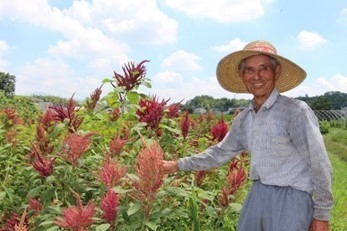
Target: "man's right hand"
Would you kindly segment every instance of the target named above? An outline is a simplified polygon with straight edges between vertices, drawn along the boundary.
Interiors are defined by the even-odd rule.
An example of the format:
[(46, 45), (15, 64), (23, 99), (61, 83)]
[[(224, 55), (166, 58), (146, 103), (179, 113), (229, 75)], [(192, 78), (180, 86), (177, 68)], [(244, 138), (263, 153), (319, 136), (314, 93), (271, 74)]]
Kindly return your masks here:
[(171, 174), (177, 172), (179, 170), (177, 161), (165, 161), (165, 159), (162, 163), (164, 174)]

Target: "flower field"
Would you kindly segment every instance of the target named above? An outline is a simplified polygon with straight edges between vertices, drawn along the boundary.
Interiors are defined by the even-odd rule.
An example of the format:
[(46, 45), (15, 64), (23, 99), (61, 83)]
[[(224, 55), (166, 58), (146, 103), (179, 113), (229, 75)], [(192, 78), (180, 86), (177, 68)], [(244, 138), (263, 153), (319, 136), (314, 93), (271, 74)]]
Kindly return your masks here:
[[(233, 120), (233, 115), (217, 116), (210, 113), (200, 116), (179, 110), (179, 103), (173, 103), (169, 100), (139, 93), (139, 87), (150, 87), (150, 82), (147, 78), (145, 65), (149, 61), (145, 60), (137, 64), (130, 62), (122, 67), (123, 73), (114, 72), (113, 77), (104, 81), (81, 105), (77, 105), (72, 96), (67, 103), (56, 104), (43, 111), (25, 97), (10, 98), (0, 97), (0, 231), (42, 231), (65, 230), (80, 231), (91, 230), (95, 231), (114, 230), (129, 231), (148, 230), (206, 230), (231, 231), (235, 229), (242, 203), (250, 183), (248, 179), (249, 157), (244, 152), (220, 168), (197, 172), (181, 172), (171, 175), (164, 175), (161, 160), (172, 160), (189, 155), (194, 155), (223, 139)], [(334, 180), (333, 187), (335, 202), (330, 225), (332, 231), (347, 231), (346, 195), (347, 130), (339, 128), (328, 128), (329, 132), (324, 137), (333, 167)], [(101, 98), (102, 88), (106, 84), (113, 85), (113, 90)]]
[(162, 159), (171, 160), (188, 155), (193, 155), (218, 142), (224, 137), (232, 121), (232, 115), (227, 118), (209, 113), (205, 115), (192, 117), (188, 112), (179, 112), (179, 103), (171, 103), (170, 100), (142, 94), (137, 91), (140, 86), (150, 87), (149, 79), (146, 78), (146, 60), (138, 64), (130, 62), (124, 66), (122, 74), (115, 72), (113, 78), (105, 79), (102, 84), (111, 84), (114, 88), (101, 99), (102, 89), (98, 87), (78, 108), (72, 96), (66, 104), (52, 105), (47, 111), (39, 111), (32, 103), (22, 100), (1, 102), (0, 113), (0, 231), (25, 230), (72, 230), (76, 231), (91, 230), (221, 230), (234, 230), (245, 193), (248, 187), (247, 175), (248, 167), (248, 153), (243, 153), (221, 168), (198, 172), (182, 172), (172, 175), (164, 175), (161, 164)]

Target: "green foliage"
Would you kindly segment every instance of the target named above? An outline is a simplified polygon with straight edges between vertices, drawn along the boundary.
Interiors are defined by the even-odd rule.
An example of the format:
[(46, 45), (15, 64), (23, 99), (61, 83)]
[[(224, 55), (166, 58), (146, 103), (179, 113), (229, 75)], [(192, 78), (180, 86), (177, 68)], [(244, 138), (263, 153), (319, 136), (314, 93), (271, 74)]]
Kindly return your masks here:
[(188, 109), (189, 110), (190, 108), (190, 113), (192, 113), (194, 109), (199, 108), (203, 108), (207, 110), (216, 109), (217, 109), (222, 112), (228, 111), (230, 108), (234, 108), (243, 107), (249, 104), (250, 100), (241, 99), (235, 100), (237, 99), (230, 99), (226, 98), (214, 99), (213, 97), (205, 95), (201, 95), (203, 96), (197, 96), (192, 99), (187, 101), (182, 107), (181, 109), (184, 111)]
[(68, 101), (68, 99), (56, 96), (50, 95), (33, 95), (32, 98), (34, 98), (42, 100), (44, 102), (50, 102), (55, 105), (64, 104), (66, 104)]
[(347, 171), (346, 165), (347, 163), (347, 130), (334, 128), (326, 135), (324, 135), (325, 142), (329, 155), (333, 168), (333, 185), (334, 205), (331, 218), (330, 227), (332, 231), (338, 231), (347, 230), (347, 212), (346, 208), (347, 200), (347, 177), (346, 179)]
[[(150, 96), (137, 93), (137, 84), (135, 88), (127, 90), (123, 87), (116, 87), (100, 100), (98, 109), (91, 110), (84, 102), (75, 115), (83, 119), (83, 123), (72, 132), (67, 125), (74, 119), (70, 117), (50, 124), (42, 130), (42, 116), (48, 115), (38, 109), (27, 97), (16, 97), (10, 99), (0, 96), (0, 110), (6, 107), (15, 108), (24, 122), (5, 127), (6, 114), (2, 113), (0, 120), (0, 229), (5, 225), (8, 217), (14, 214), (21, 216), (26, 208), (28, 230), (60, 230), (54, 221), (62, 215), (63, 210), (76, 205), (76, 194), (80, 196), (81, 204), (85, 206), (90, 202), (95, 203), (96, 209), (91, 230), (127, 230), (131, 231), (142, 230), (159, 230), (163, 231), (180, 230), (236, 230), (236, 225), (244, 198), (251, 183), (246, 181), (233, 195), (229, 195), (230, 203), (223, 207), (218, 200), (229, 170), (228, 165), (206, 171), (200, 185), (195, 173), (179, 172), (173, 175), (165, 176), (161, 186), (155, 195), (155, 200), (151, 205), (148, 218), (143, 206), (149, 203), (144, 199), (140, 200), (136, 198), (139, 189), (133, 186), (134, 179), (138, 179), (136, 168), (138, 155), (148, 143), (158, 143), (163, 151), (165, 159), (175, 159), (196, 153), (215, 143), (210, 134), (211, 129), (221, 117), (208, 114), (203, 116), (191, 115), (190, 120), (192, 127), (183, 139), (181, 128), (182, 116), (172, 118), (165, 114), (156, 129), (148, 128), (146, 123), (139, 121), (138, 110), (143, 110), (139, 106), (140, 100)], [(103, 169), (104, 160), (111, 155), (111, 142), (115, 137), (126, 141), (120, 152), (110, 157), (119, 165), (126, 167), (127, 173), (112, 189), (121, 197), (117, 209), (117, 216), (115, 225), (107, 223), (103, 215), (100, 204), (108, 189), (98, 176), (99, 171)], [(64, 151), (73, 149), (80, 150), (83, 142), (76, 142), (68, 145), (65, 140), (72, 134), (91, 137), (88, 147), (75, 163), (64, 157)], [(36, 156), (34, 147), (40, 150), (42, 157), (54, 160), (54, 167), (51, 173), (45, 176), (36, 171), (32, 164)], [(337, 229), (343, 227), (344, 216), (341, 203), (347, 203), (340, 198), (334, 211), (333, 227)], [(335, 133), (336, 129), (332, 129), (326, 136), (342, 143), (343, 135)], [(29, 199), (38, 200), (42, 206), (41, 210), (34, 211)], [(335, 184), (336, 196), (346, 196), (340, 185)], [(233, 116), (225, 116), (228, 125), (232, 122)], [(146, 86), (150, 86), (144, 77), (140, 83)], [(346, 173), (342, 172), (335, 176), (342, 178)], [(244, 168), (248, 171), (246, 155)], [(160, 168), (153, 163), (149, 168)], [(111, 78), (103, 83), (113, 83)], [(50, 101), (54, 99), (44, 99)]]
[(320, 121), (320, 128), (319, 126), (321, 134), (325, 134), (329, 132), (330, 124), (328, 121)]
[(9, 98), (10, 98), (14, 96), (15, 88), (16, 77), (14, 75), (10, 75), (9, 73), (0, 72), (0, 91), (3, 91), (5, 96)]
[[(121, 87), (116, 87), (100, 100), (98, 109), (90, 110), (83, 102), (78, 111), (74, 111), (76, 117), (83, 118), (82, 124), (73, 131), (68, 126), (73, 118), (69, 116), (62, 121), (52, 123), (42, 130), (42, 118), (48, 114), (37, 109), (36, 105), (30, 101), (30, 97), (0, 98), (6, 107), (16, 106), (18, 114), (26, 118), (23, 123), (5, 127), (4, 120), (0, 120), (0, 229), (5, 225), (8, 218), (14, 214), (21, 216), (26, 208), (29, 230), (58, 230), (55, 220), (62, 215), (62, 210), (76, 205), (75, 193), (79, 195), (83, 206), (92, 201), (96, 207), (91, 230), (230, 230), (234, 230), (242, 201), (237, 195), (233, 196), (231, 205), (223, 209), (218, 203), (218, 197), (225, 182), (225, 178), (228, 172), (228, 166), (209, 171), (202, 185), (198, 187), (193, 173), (180, 172), (173, 176), (166, 176), (162, 185), (155, 196), (155, 200), (151, 206), (148, 218), (143, 207), (147, 202), (136, 199), (133, 195), (138, 190), (132, 185), (133, 180), (138, 178), (136, 170), (136, 158), (144, 147), (144, 141), (149, 143), (158, 142), (165, 155), (165, 159), (173, 159), (199, 152), (215, 142), (209, 134), (211, 127), (218, 122), (218, 117), (192, 119), (196, 125), (194, 129), (190, 129), (186, 138), (182, 138), (181, 129), (182, 116), (170, 118), (164, 115), (156, 130), (148, 128), (146, 123), (140, 122), (138, 113), (140, 100), (151, 97), (136, 92), (137, 87), (128, 91)], [(121, 178), (120, 182), (112, 188), (120, 197), (115, 225), (108, 224), (104, 219), (100, 204), (107, 191), (106, 185), (99, 179), (98, 174), (103, 167), (104, 160), (110, 153), (111, 148), (110, 143), (115, 136), (126, 140), (120, 154), (112, 157), (113, 161), (127, 169), (127, 174)], [(67, 145), (66, 140), (72, 133), (81, 136), (90, 134), (90, 142), (88, 147), (75, 163), (65, 158), (63, 154), (67, 147), (73, 149), (74, 144)], [(52, 172), (45, 177), (33, 167), (33, 162), (39, 154), (44, 158), (54, 160)], [(30, 203), (31, 198), (39, 201), (42, 207), (39, 211), (33, 210)], [(81, 148), (82, 143), (75, 143), (75, 149)], [(147, 86), (147, 80), (143, 78), (141, 83)], [(154, 168), (159, 166), (149, 166)]]
[(337, 92), (339, 91), (335, 91), (331, 92), (327, 92), (323, 95), (321, 96), (307, 97), (309, 96), (302, 97), (298, 97), (296, 98), (306, 102), (313, 110), (332, 110), (330, 109), (337, 110), (342, 110), (340, 109), (347, 106), (346, 101), (347, 103), (347, 93)]

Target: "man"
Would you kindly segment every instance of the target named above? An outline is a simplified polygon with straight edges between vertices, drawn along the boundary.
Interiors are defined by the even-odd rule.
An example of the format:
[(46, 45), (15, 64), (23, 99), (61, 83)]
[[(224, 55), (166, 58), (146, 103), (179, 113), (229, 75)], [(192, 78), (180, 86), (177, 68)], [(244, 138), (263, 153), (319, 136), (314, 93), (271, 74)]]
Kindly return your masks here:
[(244, 203), (238, 224), (238, 231), (295, 231), (299, 230), (324, 231), (329, 230), (330, 211), (333, 204), (331, 184), (332, 172), (331, 166), (319, 128), (317, 118), (307, 104), (301, 101), (280, 95), (279, 93), (290, 90), (300, 84), (306, 78), (306, 72), (293, 62), (277, 54), (276, 48), (266, 41), (255, 41), (246, 45), (243, 50), (232, 53), (223, 58), (217, 65), (217, 78), (221, 86), (228, 91), (236, 93), (250, 93), (254, 96), (251, 105), (240, 113), (233, 121), (230, 131), (220, 143), (209, 148), (200, 154), (182, 158), (175, 161), (163, 161), (163, 168), (166, 173), (173, 173), (179, 170), (188, 171), (197, 171), (219, 166), (223, 164), (245, 149), (251, 156), (250, 169), (250, 178), (253, 184)]

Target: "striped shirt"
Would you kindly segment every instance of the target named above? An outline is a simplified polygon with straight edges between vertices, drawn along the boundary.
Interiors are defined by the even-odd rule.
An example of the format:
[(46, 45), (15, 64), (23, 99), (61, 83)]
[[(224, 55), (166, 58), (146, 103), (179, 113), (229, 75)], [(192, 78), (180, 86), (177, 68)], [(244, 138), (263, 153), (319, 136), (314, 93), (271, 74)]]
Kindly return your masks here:
[(275, 89), (257, 113), (255, 112), (253, 103), (246, 109), (241, 112), (234, 120), (230, 130), (223, 140), (219, 143), (210, 147), (200, 154), (182, 158), (178, 160), (178, 165), (179, 169), (184, 171), (201, 170), (220, 166), (228, 161), (245, 149), (251, 157), (250, 170), (250, 180), (260, 180), (264, 185), (289, 186), (299, 190), (305, 191), (314, 197), (314, 218), (321, 220), (329, 220), (333, 201), (331, 185), (332, 171), (331, 165), (326, 150), (322, 136), (319, 129), (319, 124), (316, 116), (310, 108), (305, 102), (284, 96), (280, 95)]

